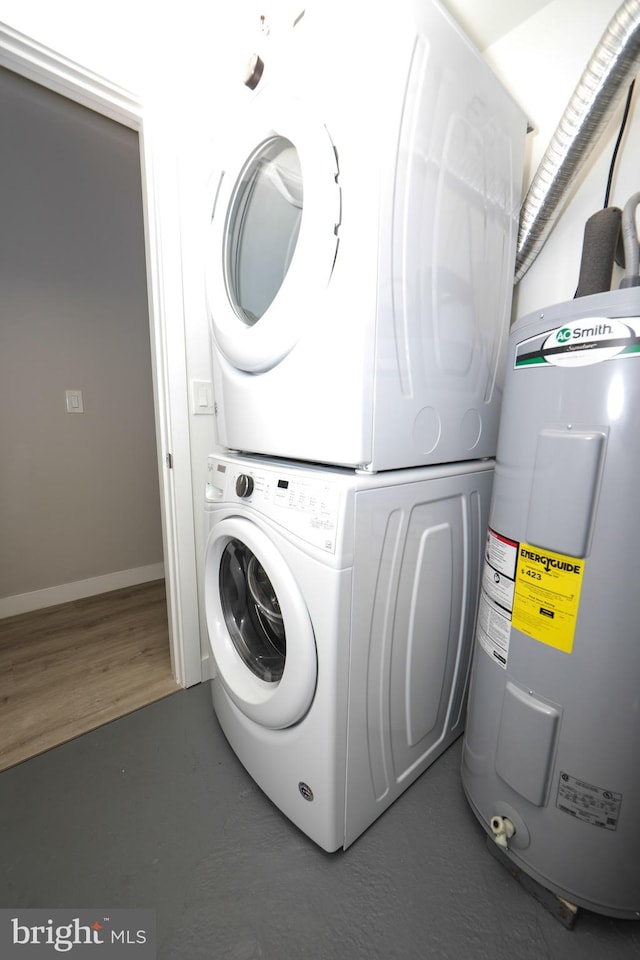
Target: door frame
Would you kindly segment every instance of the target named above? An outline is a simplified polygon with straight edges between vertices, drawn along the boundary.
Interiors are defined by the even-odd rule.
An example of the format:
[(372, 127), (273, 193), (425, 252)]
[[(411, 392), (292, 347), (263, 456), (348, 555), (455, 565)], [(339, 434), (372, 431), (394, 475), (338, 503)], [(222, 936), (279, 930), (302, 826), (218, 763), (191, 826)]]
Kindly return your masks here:
[(170, 131), (154, 120), (137, 97), (4, 24), (0, 24), (0, 65), (121, 124), (139, 134), (150, 333), (167, 604), (172, 671), (178, 685), (185, 687), (202, 681), (191, 467), (184, 312), (182, 288), (179, 199), (177, 161)]

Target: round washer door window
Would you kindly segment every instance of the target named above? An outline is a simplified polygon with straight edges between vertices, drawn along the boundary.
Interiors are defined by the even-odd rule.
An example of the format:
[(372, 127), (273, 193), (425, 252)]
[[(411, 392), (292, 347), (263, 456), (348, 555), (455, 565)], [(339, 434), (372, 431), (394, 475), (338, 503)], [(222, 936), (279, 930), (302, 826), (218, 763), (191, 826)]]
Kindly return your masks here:
[(314, 316), (313, 306), (317, 304), (331, 277), (336, 259), (341, 208), (337, 155), (325, 125), (300, 103), (274, 98), (265, 93), (253, 100), (238, 126), (239, 131), (217, 177), (212, 178), (209, 210), (211, 218), (207, 234), (205, 272), (207, 303), (214, 346), (229, 363), (243, 372), (260, 373), (270, 370), (291, 351)]
[(314, 635), (306, 605), (291, 571), (274, 543), (262, 530), (249, 520), (235, 517), (224, 519), (213, 528), (208, 542), (205, 561), (206, 618), (212, 653), (224, 688), (237, 707), (249, 718), (267, 727), (278, 729), (291, 725), (302, 718), (312, 702), (317, 678), (317, 659)]
[(278, 682), (282, 677), (286, 660), (286, 633), (280, 603), (275, 590), (264, 568), (253, 552), (241, 541), (235, 538), (228, 541), (222, 552), (219, 571), (219, 593), (225, 625), (237, 652), (251, 672), (261, 680), (270, 683)]

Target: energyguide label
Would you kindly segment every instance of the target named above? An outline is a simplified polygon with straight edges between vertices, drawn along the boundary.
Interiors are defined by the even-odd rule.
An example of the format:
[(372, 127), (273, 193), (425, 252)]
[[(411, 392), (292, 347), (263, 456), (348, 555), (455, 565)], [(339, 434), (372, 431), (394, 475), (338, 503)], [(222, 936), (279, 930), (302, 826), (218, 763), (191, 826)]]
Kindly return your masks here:
[(544, 643), (568, 654), (572, 652), (584, 570), (584, 560), (560, 554), (507, 538), (490, 528), (487, 534), (481, 591), (478, 611), (477, 640), (484, 651), (503, 668), (507, 667), (512, 626), (539, 642)]

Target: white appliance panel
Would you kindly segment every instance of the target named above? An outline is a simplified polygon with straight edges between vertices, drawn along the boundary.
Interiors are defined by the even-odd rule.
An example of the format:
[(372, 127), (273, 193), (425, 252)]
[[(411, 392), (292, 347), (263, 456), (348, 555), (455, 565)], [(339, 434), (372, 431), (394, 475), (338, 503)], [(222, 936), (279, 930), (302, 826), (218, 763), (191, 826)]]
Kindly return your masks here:
[[(205, 570), (205, 602), (211, 651), (217, 671), (211, 688), (216, 714), (229, 742), (252, 777), (288, 818), (327, 851), (348, 846), (460, 735), (483, 543), (493, 474), (493, 460), (369, 475), (267, 459), (226, 454), (209, 456), (205, 506), (208, 535)], [(282, 618), (275, 639), (283, 663), (280, 673), (263, 664), (262, 641), (247, 633), (248, 644), (257, 650), (256, 661), (233, 638), (236, 611), (262, 625), (263, 609)], [(238, 559), (229, 577), (221, 576), (224, 547), (231, 543)], [(257, 588), (254, 582), (255, 564), (244, 547), (262, 564)], [(225, 620), (224, 609), (229, 607), (235, 616)]]
[[(368, 18), (366, 34), (372, 68), (363, 83), (352, 57), (362, 40), (362, 13), (349, 8), (340, 13), (338, 32), (334, 5), (310, 5), (291, 40), (299, 43), (299, 64), (290, 50), (291, 64), (250, 98), (222, 172), (214, 176), (207, 285), (220, 445), (239, 451), (376, 470), (384, 470), (494, 456), (511, 296), (526, 121), (523, 115), (475, 49), (436, 2), (417, 4), (402, 0), (392, 18)], [(274, 271), (256, 314), (236, 295), (236, 266), (246, 251), (253, 283), (262, 275), (261, 249)], [(256, 215), (244, 215), (266, 183), (277, 196)], [(274, 222), (278, 206), (287, 207), (282, 222)], [(287, 144), (287, 161), (279, 162), (278, 148)]]

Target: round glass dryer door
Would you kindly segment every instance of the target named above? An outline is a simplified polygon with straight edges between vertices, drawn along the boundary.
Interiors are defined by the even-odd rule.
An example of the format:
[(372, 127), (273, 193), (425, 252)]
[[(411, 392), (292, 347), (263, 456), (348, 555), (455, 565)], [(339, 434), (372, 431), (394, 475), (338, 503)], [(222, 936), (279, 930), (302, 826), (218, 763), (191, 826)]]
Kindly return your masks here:
[(249, 104), (248, 111), (238, 122), (239, 134), (219, 176), (212, 181), (211, 219), (206, 248), (206, 293), (214, 346), (236, 369), (253, 373), (266, 372), (283, 359), (300, 339), (330, 279), (336, 258), (341, 210), (336, 151), (325, 126), (301, 105), (270, 97), (267, 90)]
[(226, 264), (224, 265), (229, 298), (240, 320), (251, 326), (259, 320), (271, 305), (285, 278), (291, 262), (299, 235), (303, 204), (303, 184), (299, 156), (293, 144), (284, 137), (276, 137), (263, 144), (242, 175), (230, 213)]
[(314, 634), (306, 605), (291, 571), (275, 544), (255, 523), (240, 517), (229, 517), (214, 525), (208, 542), (205, 559), (205, 608), (211, 650), (221, 683), (235, 704), (246, 716), (266, 727), (282, 728), (297, 722), (306, 713), (313, 699), (317, 676), (317, 660)]

